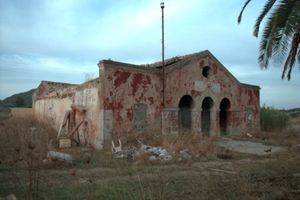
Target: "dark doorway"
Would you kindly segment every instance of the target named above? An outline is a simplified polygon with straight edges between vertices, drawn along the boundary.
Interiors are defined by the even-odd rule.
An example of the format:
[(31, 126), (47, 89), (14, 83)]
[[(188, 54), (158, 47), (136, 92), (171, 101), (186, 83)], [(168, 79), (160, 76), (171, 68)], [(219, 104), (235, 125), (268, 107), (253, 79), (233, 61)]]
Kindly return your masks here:
[(192, 121), (191, 113), (191, 109), (193, 104), (193, 100), (191, 96), (187, 95), (186, 95), (182, 97), (179, 103), (179, 107), (180, 109), (179, 114), (180, 128), (185, 129), (191, 129)]
[(228, 130), (227, 131), (228, 127), (228, 111), (230, 107), (230, 101), (226, 98), (225, 98), (221, 101), (220, 106), (219, 121), (220, 131), (221, 135), (226, 135)]
[(209, 136), (210, 129), (211, 125), (211, 116), (210, 118), (211, 113), (210, 113), (214, 103), (213, 104), (213, 100), (209, 97), (205, 97), (202, 103), (201, 124), (202, 131), (204, 136)]

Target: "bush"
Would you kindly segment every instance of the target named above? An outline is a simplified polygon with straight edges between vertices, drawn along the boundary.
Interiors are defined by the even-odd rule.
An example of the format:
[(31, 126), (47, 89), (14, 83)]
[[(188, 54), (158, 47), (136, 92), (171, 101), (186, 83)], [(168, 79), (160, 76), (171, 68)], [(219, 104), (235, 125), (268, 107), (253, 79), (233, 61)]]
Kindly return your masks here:
[(15, 101), (15, 106), (18, 107), (23, 107), (25, 104), (25, 102), (23, 98), (24, 97), (18, 96)]
[(284, 112), (273, 108), (274, 107), (269, 107), (264, 105), (261, 109), (260, 116), (261, 129), (264, 131), (272, 131), (281, 130), (286, 127), (287, 123), (289, 120), (289, 116), (288, 114)]

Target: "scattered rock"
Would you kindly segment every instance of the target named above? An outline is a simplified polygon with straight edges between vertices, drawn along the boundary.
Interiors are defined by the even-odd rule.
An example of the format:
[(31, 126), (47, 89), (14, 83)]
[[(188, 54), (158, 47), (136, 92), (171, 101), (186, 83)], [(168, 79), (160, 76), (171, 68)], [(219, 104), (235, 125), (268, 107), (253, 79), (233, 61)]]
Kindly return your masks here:
[(94, 181), (92, 179), (88, 178), (79, 178), (79, 182), (82, 183), (91, 183)]
[(269, 149), (264, 150), (264, 152), (269, 153), (272, 151), (272, 148), (267, 148)]
[[(152, 156), (153, 156), (157, 157), (155, 158), (162, 161), (168, 161), (173, 159), (173, 158), (167, 151), (167, 150), (161, 147), (154, 147), (143, 144), (141, 141), (137, 141), (141, 144), (140, 151), (143, 153), (150, 153), (149, 161), (151, 156)], [(152, 157), (151, 159), (153, 159)]]
[(119, 146), (115, 146), (113, 142), (112, 143), (112, 154), (114, 158), (126, 158), (130, 160), (134, 160), (137, 157), (145, 154), (149, 154), (149, 158), (148, 159), (152, 161), (157, 160), (164, 161), (168, 161), (172, 159), (174, 159), (173, 158), (166, 149), (163, 148), (159, 146), (158, 147), (154, 147), (147, 145), (144, 144), (140, 141), (138, 141), (141, 145), (139, 149), (132, 147), (129, 149), (122, 149), (121, 141), (119, 139)]
[(149, 161), (156, 161), (157, 159), (157, 157), (153, 155), (152, 155), (149, 157)]
[(185, 150), (181, 150), (179, 153), (181, 158), (187, 160), (191, 159), (192, 157), (189, 153), (189, 149), (184, 149)]
[(231, 151), (227, 149), (224, 148), (224, 147), (221, 147), (217, 148), (217, 157), (221, 159), (231, 159), (233, 156)]
[(246, 133), (246, 134), (249, 138), (253, 138), (253, 137), (250, 133)]

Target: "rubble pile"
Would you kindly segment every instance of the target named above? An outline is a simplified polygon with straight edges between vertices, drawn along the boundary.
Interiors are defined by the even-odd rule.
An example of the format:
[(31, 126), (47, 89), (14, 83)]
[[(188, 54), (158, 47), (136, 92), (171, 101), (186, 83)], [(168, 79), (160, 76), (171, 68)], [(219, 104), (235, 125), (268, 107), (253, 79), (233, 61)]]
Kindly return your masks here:
[(167, 150), (161, 147), (155, 147), (149, 146), (144, 144), (139, 141), (139, 142), (141, 145), (139, 154), (140, 153), (148, 153), (152, 156), (149, 157), (149, 160), (154, 160), (167, 161), (172, 160), (173, 157), (169, 154)]
[(119, 146), (116, 147), (112, 141), (112, 154), (114, 158), (126, 158), (132, 160), (133, 160), (137, 157), (147, 154), (149, 155), (149, 160), (152, 161), (158, 160), (161, 161), (168, 161), (173, 159), (172, 155), (165, 149), (161, 147), (155, 147), (143, 144), (141, 141), (138, 141), (140, 145), (140, 148), (132, 147), (128, 149), (124, 149), (120, 148), (122, 147), (121, 141), (119, 139)]

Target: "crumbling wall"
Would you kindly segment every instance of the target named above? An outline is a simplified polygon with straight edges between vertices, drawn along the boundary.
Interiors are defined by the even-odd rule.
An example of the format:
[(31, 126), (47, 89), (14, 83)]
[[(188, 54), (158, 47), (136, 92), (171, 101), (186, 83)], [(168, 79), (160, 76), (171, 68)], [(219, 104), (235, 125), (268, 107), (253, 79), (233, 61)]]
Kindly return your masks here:
[(33, 96), (33, 108), (35, 116), (42, 120), (46, 120), (58, 131), (63, 120), (66, 111), (69, 110), (73, 102), (74, 95), (76, 86), (74, 85), (59, 83), (42, 81), (40, 85), (34, 93)]
[[(68, 131), (72, 131), (72, 130), (76, 125), (81, 124), (78, 129), (79, 142), (82, 144), (90, 144), (94, 145), (96, 142), (99, 117), (97, 114), (99, 111), (98, 88), (99, 80), (98, 78), (87, 82), (81, 85), (74, 85), (62, 83), (57, 83), (53, 82), (43, 81), (33, 95), (33, 106), (34, 112), (37, 117), (42, 120), (46, 120), (54, 127), (59, 131), (62, 125), (64, 119), (67, 112), (72, 112), (72, 117), (74, 117), (73, 124)], [(104, 141), (98, 141), (99, 145)]]
[(256, 132), (260, 130), (260, 101), (259, 91), (256, 87), (245, 85), (240, 88), (241, 100), (241, 113), (240, 117), (243, 123), (242, 124), (241, 129), (243, 133), (251, 133)]
[(96, 141), (97, 135), (97, 131), (99, 123), (98, 122), (99, 115), (96, 113), (99, 113), (98, 87), (99, 83), (99, 78), (92, 80), (87, 82), (77, 87), (74, 96), (74, 102), (72, 105), (72, 110), (75, 116), (75, 120), (77, 124), (83, 121), (83, 123), (78, 130), (81, 143), (86, 144), (93, 144), (97, 143), (96, 146), (98, 146), (104, 141)]
[[(158, 70), (143, 69), (132, 65), (123, 66), (126, 64), (107, 61), (105, 61), (99, 64), (101, 80), (102, 80), (101, 98), (103, 98), (103, 104), (101, 110), (101, 114), (103, 123), (103, 126), (108, 125), (103, 131), (112, 133), (113, 132), (117, 133), (133, 131), (159, 130), (161, 121), (162, 95), (161, 90), (162, 86), (161, 78), (159, 75)], [(105, 136), (110, 133), (104, 133)]]
[[(163, 115), (164, 117), (164, 128), (164, 133), (178, 133), (180, 130), (180, 114), (179, 103), (183, 96), (188, 95), (194, 100), (191, 109), (191, 131), (199, 134), (203, 134), (203, 111), (204, 98), (210, 98), (212, 102), (211, 106), (208, 110), (210, 119), (209, 123), (210, 131), (209, 135), (220, 135), (221, 118), (225, 116), (221, 114), (221, 103), (224, 99), (228, 101), (228, 107), (222, 108), (226, 113), (226, 130), (227, 134), (233, 134), (243, 132), (246, 126), (245, 115), (246, 110), (253, 110), (253, 122), (252, 127), (255, 129), (248, 129), (251, 133), (259, 127), (259, 88), (254, 86), (248, 87), (242, 84), (236, 79), (213, 57), (210, 55), (192, 55), (190, 58), (179, 61), (171, 66), (166, 68), (166, 77), (165, 102), (166, 108)], [(175, 114), (174, 112), (179, 112), (179, 114)], [(204, 69), (208, 69), (206, 73)]]

